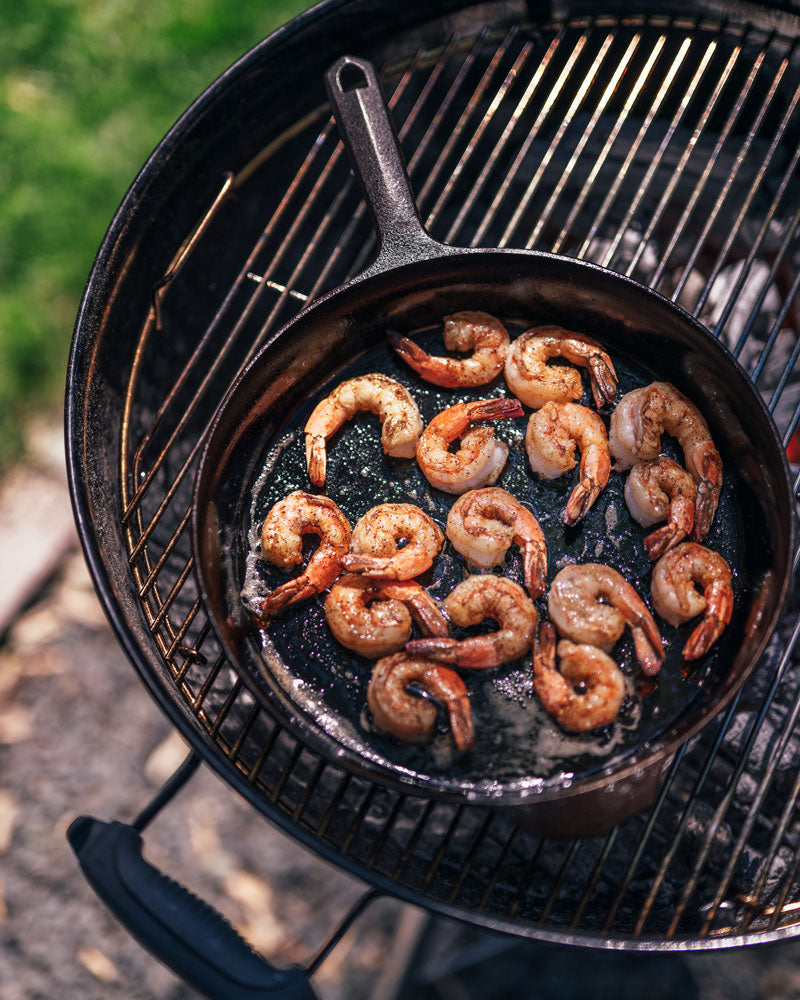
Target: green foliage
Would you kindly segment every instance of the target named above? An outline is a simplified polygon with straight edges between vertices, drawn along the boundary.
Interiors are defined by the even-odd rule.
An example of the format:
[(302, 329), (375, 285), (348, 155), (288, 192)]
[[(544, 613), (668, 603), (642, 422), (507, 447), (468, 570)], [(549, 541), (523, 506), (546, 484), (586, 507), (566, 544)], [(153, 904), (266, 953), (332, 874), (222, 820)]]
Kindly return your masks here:
[(58, 405), (62, 393), (70, 337), (84, 282), (103, 233), (127, 188), (151, 151), (176, 118), (228, 66), (270, 32), (312, 4), (308, 0), (60, 0), (9, 0), (0, 10), (0, 467), (20, 451), (23, 420), (35, 407)]

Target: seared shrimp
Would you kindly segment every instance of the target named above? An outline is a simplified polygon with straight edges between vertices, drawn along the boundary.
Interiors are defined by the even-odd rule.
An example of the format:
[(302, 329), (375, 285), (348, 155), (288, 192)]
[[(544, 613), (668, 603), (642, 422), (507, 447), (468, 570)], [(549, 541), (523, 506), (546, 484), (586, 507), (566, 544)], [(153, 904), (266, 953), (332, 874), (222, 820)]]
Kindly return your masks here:
[(285, 570), (301, 563), (303, 558), (302, 535), (311, 533), (320, 535), (321, 543), (311, 557), (303, 573), (272, 591), (263, 602), (260, 610), (263, 618), (268, 619), (279, 613), (287, 606), (306, 599), (326, 589), (341, 574), (340, 559), (348, 551), (350, 540), (350, 525), (340, 508), (330, 499), (300, 491), (295, 491), (271, 508), (264, 522), (261, 537), (261, 550), (263, 558)]
[[(446, 409), (434, 417), (422, 433), (416, 450), (417, 460), (424, 475), (433, 486), (448, 493), (460, 494), (470, 489), (495, 483), (504, 466), (508, 455), (508, 446), (495, 438), (493, 428), (473, 426), (477, 423), (521, 416), (525, 412), (517, 399), (496, 398), (457, 404)], [(450, 444), (460, 437), (460, 449), (454, 453), (449, 451)]]
[(414, 581), (372, 580), (359, 575), (345, 575), (335, 582), (325, 602), (324, 608), (327, 621), (336, 639), (344, 646), (364, 656), (379, 657), (400, 649), (411, 636), (412, 617), (426, 634), (436, 636), (447, 636), (449, 632), (448, 623), (434, 601), (422, 587)]
[(551, 618), (560, 635), (575, 642), (595, 646), (608, 652), (621, 636), (627, 625), (633, 636), (637, 659), (643, 672), (648, 675), (657, 674), (664, 659), (661, 637), (655, 622), (647, 608), (632, 586), (614, 569), (600, 564), (567, 565), (555, 577), (548, 596), (548, 607)]
[(478, 624), (488, 617), (494, 619), (499, 625), (498, 631), (461, 640), (450, 638), (430, 638), (414, 640), (406, 644), (407, 652), (469, 668), (486, 669), (517, 658), (530, 649), (538, 615), (534, 604), (519, 585), (509, 579), (492, 575), (469, 577), (456, 586), (443, 603), (446, 612), (453, 623), (461, 627)]
[(690, 474), (671, 459), (663, 455), (651, 461), (640, 462), (633, 466), (625, 485), (625, 499), (631, 514), (638, 523), (646, 527), (667, 520), (667, 524), (646, 536), (644, 542), (648, 556), (651, 560), (655, 560), (691, 534), (694, 523), (695, 505), (697, 490)]
[(473, 354), (465, 359), (431, 356), (411, 340), (390, 331), (387, 336), (392, 346), (402, 359), (428, 382), (447, 388), (478, 386), (491, 382), (503, 369), (509, 344), (509, 335), (502, 323), (491, 315), (480, 311), (460, 311), (444, 318), (444, 343), (447, 350), (464, 352), (472, 350)]
[(597, 342), (588, 337), (557, 326), (544, 326), (528, 330), (514, 341), (506, 357), (505, 374), (509, 389), (528, 406), (538, 410), (549, 401), (566, 402), (578, 399), (584, 394), (581, 376), (577, 370), (563, 365), (548, 365), (547, 360), (561, 356), (576, 365), (589, 369), (591, 387), (596, 406), (599, 408), (613, 401), (617, 391), (617, 377), (610, 357)]
[(409, 693), (406, 689), (412, 683), (421, 688), (443, 705), (447, 712), (455, 745), (460, 750), (470, 749), (474, 742), (471, 709), (467, 689), (462, 680), (455, 671), (440, 664), (404, 653), (398, 653), (380, 659), (373, 668), (367, 691), (367, 702), (377, 727), (407, 742), (422, 742), (430, 736), (435, 726), (437, 709), (430, 701)]
[(611, 465), (606, 432), (602, 419), (594, 412), (578, 404), (549, 402), (530, 417), (526, 435), (526, 450), (533, 471), (548, 479), (556, 478), (571, 470), (577, 463), (575, 456), (576, 446), (580, 448), (581, 456), (579, 472), (579, 482), (573, 490), (568, 501), (563, 520), (567, 525), (574, 525), (586, 515), (608, 481)]
[[(684, 660), (696, 660), (704, 656), (719, 637), (731, 619), (734, 602), (731, 571), (725, 559), (717, 553), (693, 542), (685, 542), (665, 554), (654, 567), (651, 586), (654, 608), (659, 615), (675, 627), (703, 613), (703, 619), (692, 632), (683, 649)], [(702, 594), (695, 588), (696, 584), (702, 588)]]
[[(561, 640), (556, 648), (555, 631), (549, 622), (542, 622), (534, 641), (533, 652), (534, 687), (545, 710), (552, 715), (561, 727), (572, 732), (586, 732), (609, 724), (617, 717), (625, 692), (624, 676), (614, 660), (599, 648), (585, 644), (575, 644), (567, 640)], [(556, 654), (560, 660), (556, 670)]]
[[(399, 580), (409, 580), (430, 568), (444, 541), (444, 534), (435, 522), (419, 508), (412, 504), (387, 503), (371, 508), (357, 523), (351, 536), (351, 552), (343, 557), (341, 563), (345, 571), (362, 573), (367, 576)], [(401, 540), (407, 541), (403, 548), (397, 546)]]
[(471, 564), (486, 568), (502, 563), (512, 542), (522, 549), (525, 586), (532, 597), (539, 597), (546, 590), (547, 558), (546, 541), (538, 522), (532, 512), (507, 491), (497, 487), (468, 491), (455, 502), (448, 515), (446, 533), (453, 545)]
[(711, 438), (708, 426), (698, 409), (670, 383), (655, 382), (623, 396), (611, 417), (609, 443), (611, 454), (616, 460), (615, 469), (627, 469), (640, 460), (654, 459), (659, 455), (661, 435), (666, 432), (675, 437), (683, 450), (686, 467), (697, 487), (693, 540), (701, 542), (711, 528), (719, 499), (722, 483), (722, 460)]
[(324, 486), (326, 477), (326, 440), (358, 412), (365, 410), (377, 414), (382, 424), (382, 443), (385, 453), (394, 457), (413, 458), (423, 425), (416, 402), (404, 386), (385, 375), (375, 373), (360, 376), (347, 380), (335, 388), (332, 393), (317, 404), (305, 426), (306, 463), (311, 482), (318, 487)]

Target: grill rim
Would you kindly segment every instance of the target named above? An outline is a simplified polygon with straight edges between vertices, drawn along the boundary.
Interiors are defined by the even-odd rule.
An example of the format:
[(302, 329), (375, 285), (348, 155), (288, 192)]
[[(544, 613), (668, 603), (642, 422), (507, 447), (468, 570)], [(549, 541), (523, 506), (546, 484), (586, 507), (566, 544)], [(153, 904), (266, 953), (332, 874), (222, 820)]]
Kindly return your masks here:
[[(219, 748), (184, 701), (173, 697), (169, 689), (175, 687), (175, 678), (168, 673), (166, 665), (155, 655), (149, 662), (141, 645), (135, 642), (132, 628), (102, 556), (102, 548), (93, 523), (86, 489), (73, 486), (73, 472), (80, 464), (83, 421), (70, 389), (81, 382), (80, 364), (91, 347), (86, 337), (84, 344), (77, 344), (77, 329), (97, 331), (100, 318), (96, 303), (103, 298), (102, 292), (109, 287), (118, 244), (124, 237), (127, 220), (123, 217), (146, 187), (145, 174), (167, 149), (167, 138), (177, 143), (183, 134), (177, 131), (195, 109), (213, 98), (215, 90), (237, 68), (247, 67), (251, 58), (259, 58), (287, 29), (280, 29), (232, 66), (192, 106), (176, 124), (142, 169), (113, 219), (96, 258), (77, 319), (68, 370), (65, 419), (67, 430), (67, 456), (72, 503), (84, 552), (102, 604), (123, 649), (161, 709), (200, 752), (205, 762), (235, 787), (251, 804), (299, 841), (338, 866), (349, 869), (368, 882), (387, 888), (388, 893), (419, 905), (419, 893), (405, 888), (402, 882), (388, 879), (333, 847), (329, 849), (321, 837), (308, 833), (244, 780), (232, 759), (220, 756)], [(424, 905), (437, 912), (483, 926), (545, 941), (620, 950), (698, 950), (780, 940), (800, 933), (797, 925), (694, 942), (691, 938), (621, 940), (612, 936), (604, 943), (596, 936), (564, 934), (533, 926), (529, 928), (473, 910), (466, 919), (463, 908), (443, 903), (427, 895)], [(349, 0), (331, 0), (321, 6), (328, 12), (361, 6)], [(134, 615), (142, 616), (138, 603), (131, 602)], [(316, 8), (298, 20), (311, 21)], [(285, 28), (300, 28), (299, 22), (293, 22)]]

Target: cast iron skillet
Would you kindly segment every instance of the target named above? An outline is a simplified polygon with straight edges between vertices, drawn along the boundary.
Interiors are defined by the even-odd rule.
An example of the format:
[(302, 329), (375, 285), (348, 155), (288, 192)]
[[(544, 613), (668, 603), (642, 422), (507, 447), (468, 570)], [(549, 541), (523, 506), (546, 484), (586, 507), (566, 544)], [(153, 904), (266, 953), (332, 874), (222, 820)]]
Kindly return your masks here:
[[(521, 822), (543, 833), (573, 836), (606, 829), (649, 804), (674, 750), (723, 708), (756, 665), (777, 622), (790, 577), (794, 525), (788, 469), (772, 419), (744, 371), (699, 322), (663, 297), (628, 278), (584, 262), (537, 252), (454, 248), (432, 240), (421, 225), (374, 68), (363, 60), (344, 56), (327, 72), (326, 85), (344, 140), (372, 212), (378, 237), (378, 255), (364, 272), (315, 302), (274, 335), (237, 379), (216, 414), (196, 476), (193, 509), (193, 541), (200, 586), (210, 618), (231, 660), (262, 703), (305, 744), (346, 769), (407, 792), (516, 809)], [(657, 378), (673, 383), (701, 408), (723, 457), (726, 478), (717, 520), (707, 542), (727, 557), (735, 571), (736, 607), (732, 624), (699, 670), (686, 676), (679, 653), (688, 630), (663, 629), (669, 652), (655, 692), (642, 690), (614, 731), (569, 740), (546, 718), (531, 691), (529, 660), (469, 681), (478, 742), (468, 755), (453, 758), (443, 751), (446, 736), (427, 748), (409, 748), (371, 729), (362, 696), (370, 665), (340, 648), (325, 627), (320, 600), (293, 609), (264, 636), (252, 623), (240, 600), (245, 577), (257, 572), (274, 585), (267, 568), (253, 569), (254, 540), (267, 507), (295, 488), (311, 489), (302, 466), (302, 427), (311, 406), (345, 376), (378, 369), (401, 379), (419, 400), (424, 420), (456, 400), (506, 393), (503, 382), (461, 396), (431, 389), (395, 359), (384, 340), (387, 327), (433, 340), (442, 317), (459, 309), (481, 309), (523, 326), (553, 323), (588, 333), (603, 343), (621, 369), (621, 392)], [(518, 441), (525, 424), (516, 427), (497, 429), (518, 445), (499, 485), (525, 494), (549, 534), (549, 582), (564, 561), (601, 561), (616, 565), (643, 593), (650, 594), (641, 530), (630, 521), (622, 497), (622, 478), (615, 473), (602, 499), (579, 528), (568, 532), (559, 521), (570, 482), (539, 485), (527, 469)], [(330, 445), (328, 491), (352, 521), (377, 502), (419, 498), (442, 524), (453, 498), (427, 487), (415, 464), (383, 457), (374, 418), (357, 419)], [(448, 551), (427, 583), (443, 597), (464, 569)]]

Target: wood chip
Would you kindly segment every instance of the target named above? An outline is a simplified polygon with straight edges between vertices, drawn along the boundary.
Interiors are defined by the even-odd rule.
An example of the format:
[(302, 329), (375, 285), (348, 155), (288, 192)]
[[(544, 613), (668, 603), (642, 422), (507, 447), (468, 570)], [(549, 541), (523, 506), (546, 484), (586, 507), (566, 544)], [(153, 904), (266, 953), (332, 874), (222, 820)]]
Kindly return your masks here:
[(18, 803), (9, 790), (0, 789), (0, 854), (5, 853), (10, 846), (19, 811)]
[(62, 635), (63, 621), (54, 602), (48, 600), (38, 604), (20, 618), (13, 624), (10, 634), (11, 641), (17, 650), (33, 650), (56, 641)]
[(15, 744), (29, 739), (33, 730), (33, 721), (31, 713), (26, 709), (20, 706), (12, 706), (0, 713), (0, 744)]
[(273, 895), (271, 888), (261, 877), (240, 869), (231, 872), (224, 878), (223, 883), (226, 893), (246, 909), (253, 912), (262, 913), (266, 911), (272, 911)]
[(111, 959), (95, 947), (84, 947), (77, 950), (77, 958), (81, 963), (94, 977), (103, 982), (109, 984), (117, 982), (120, 977), (116, 966)]

